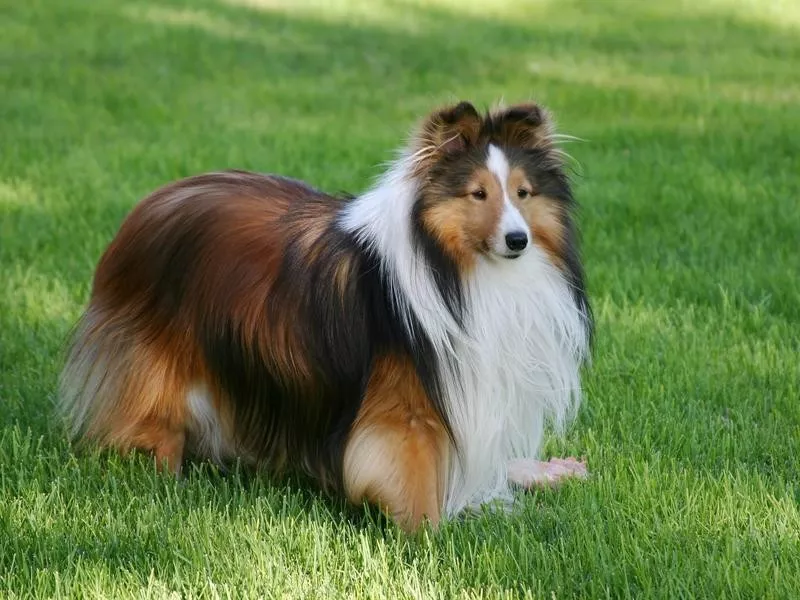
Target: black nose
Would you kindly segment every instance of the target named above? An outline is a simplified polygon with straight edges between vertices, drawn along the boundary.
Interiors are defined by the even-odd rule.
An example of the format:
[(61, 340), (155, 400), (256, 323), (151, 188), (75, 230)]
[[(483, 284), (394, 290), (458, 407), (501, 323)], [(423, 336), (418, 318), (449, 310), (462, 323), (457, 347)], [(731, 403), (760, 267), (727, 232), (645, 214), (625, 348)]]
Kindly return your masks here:
[(507, 247), (512, 251), (518, 252), (524, 250), (528, 243), (528, 239), (527, 234), (523, 231), (514, 231), (506, 234), (505, 239)]

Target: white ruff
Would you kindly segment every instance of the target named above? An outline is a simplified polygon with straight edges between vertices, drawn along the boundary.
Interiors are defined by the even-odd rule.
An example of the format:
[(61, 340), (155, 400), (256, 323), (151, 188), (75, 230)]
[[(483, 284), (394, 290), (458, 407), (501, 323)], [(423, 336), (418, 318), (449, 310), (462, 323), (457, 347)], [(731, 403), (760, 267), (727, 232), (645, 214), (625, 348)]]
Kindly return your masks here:
[(433, 280), (427, 263), (412, 244), (411, 215), (417, 188), (409, 176), (412, 157), (403, 157), (395, 163), (374, 188), (352, 202), (344, 214), (340, 225), (379, 253), (386, 266), (400, 314), (414, 315), (433, 344), (441, 365), (447, 411), (459, 450), (450, 467), (444, 510), (449, 516), (494, 500), (510, 501), (513, 497), (507, 479), (507, 465), (512, 458), (537, 457), (547, 422), (563, 427), (580, 400), (579, 368), (587, 347), (585, 320), (573, 300), (567, 282), (536, 245), (517, 260), (482, 257), (465, 284), (465, 325), (461, 329), (449, 312)]

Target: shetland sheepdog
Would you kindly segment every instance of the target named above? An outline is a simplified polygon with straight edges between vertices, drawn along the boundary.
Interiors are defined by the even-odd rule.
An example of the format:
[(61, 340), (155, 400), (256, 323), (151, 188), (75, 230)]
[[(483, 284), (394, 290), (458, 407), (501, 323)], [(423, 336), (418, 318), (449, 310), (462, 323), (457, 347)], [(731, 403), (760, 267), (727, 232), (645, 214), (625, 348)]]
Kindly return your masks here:
[(286, 177), (237, 171), (203, 174), (174, 182), (152, 193), (134, 208), (99, 261), (87, 310), (76, 325), (61, 382), (60, 401), (75, 436), (124, 452), (135, 449), (152, 452), (159, 466), (178, 474), (186, 455), (226, 464), (235, 459), (277, 471), (292, 469), (308, 473), (321, 487), (357, 503), (374, 502), (409, 532), (492, 501), (513, 502), (515, 488), (586, 473), (583, 463), (574, 459), (537, 462), (546, 426), (561, 426), (573, 415), (580, 396), (580, 367), (588, 356), (592, 324), (574, 221), (574, 200), (549, 115), (534, 103), (480, 113), (467, 101), (430, 113), (372, 188), (356, 197), (336, 197)]

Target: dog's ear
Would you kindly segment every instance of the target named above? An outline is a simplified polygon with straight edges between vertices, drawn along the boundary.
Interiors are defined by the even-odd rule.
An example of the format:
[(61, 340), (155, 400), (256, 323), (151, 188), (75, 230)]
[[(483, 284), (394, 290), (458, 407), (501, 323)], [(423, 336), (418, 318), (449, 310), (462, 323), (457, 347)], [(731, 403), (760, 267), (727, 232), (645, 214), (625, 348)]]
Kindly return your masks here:
[(466, 149), (477, 142), (481, 131), (482, 119), (473, 105), (468, 102), (461, 102), (455, 105), (441, 109), (429, 115), (420, 128), (413, 141), (415, 161), (421, 167), (431, 164), (442, 156)]
[(500, 139), (505, 146), (529, 149), (550, 146), (552, 130), (552, 123), (546, 111), (535, 103), (512, 106), (494, 113), (491, 118)]

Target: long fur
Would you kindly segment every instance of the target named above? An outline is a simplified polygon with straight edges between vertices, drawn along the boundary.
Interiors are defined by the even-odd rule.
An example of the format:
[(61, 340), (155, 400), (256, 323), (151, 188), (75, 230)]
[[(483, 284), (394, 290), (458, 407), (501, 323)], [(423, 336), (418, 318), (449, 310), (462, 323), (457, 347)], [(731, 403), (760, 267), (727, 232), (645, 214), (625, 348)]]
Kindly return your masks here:
[[(548, 117), (537, 105), (523, 105), (480, 116), (467, 102), (433, 113), (372, 189), (352, 199), (332, 197), (291, 179), (236, 171), (203, 175), (176, 182), (153, 193), (130, 214), (98, 265), (89, 306), (77, 326), (61, 383), (61, 404), (74, 434), (125, 451), (135, 447), (152, 451), (160, 463), (177, 472), (185, 455), (191, 453), (223, 463), (237, 456), (272, 469), (303, 469), (325, 488), (344, 493), (355, 503), (365, 498), (386, 508), (404, 526), (413, 530), (425, 515), (434, 521), (493, 500), (512, 498), (506, 470), (511, 459), (537, 456), (547, 423), (563, 427), (580, 401), (579, 367), (587, 354), (592, 324), (572, 215), (574, 204)], [(531, 203), (510, 201), (503, 180), (503, 200), (482, 203), (454, 190), (469, 181), (490, 181), (498, 174), (485, 166), (490, 152), (538, 185)], [(513, 261), (490, 254), (488, 226), (496, 227), (502, 210), (513, 212), (532, 240), (529, 250)], [(493, 228), (491, 244), (503, 246)]]
[(540, 247), (513, 262), (480, 261), (477, 268), (463, 283), (467, 320), (462, 324), (452, 310), (424, 251), (413, 243), (412, 216), (417, 197), (414, 182), (407, 177), (414, 165), (414, 156), (401, 158), (373, 190), (364, 195), (344, 211), (341, 223), (381, 255), (388, 273), (394, 299), (409, 328), (417, 325), (433, 345), (445, 384), (446, 412), (458, 448), (449, 466), (446, 513), (451, 516), (494, 500), (509, 501), (512, 495), (505, 468), (513, 457), (537, 457), (548, 420), (560, 431), (580, 404), (579, 369), (587, 354), (591, 328), (591, 316), (580, 273), (566, 275), (554, 267)]

